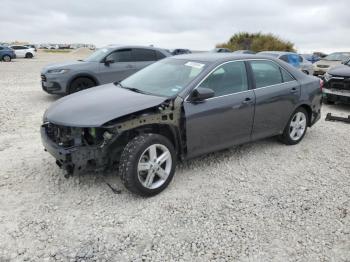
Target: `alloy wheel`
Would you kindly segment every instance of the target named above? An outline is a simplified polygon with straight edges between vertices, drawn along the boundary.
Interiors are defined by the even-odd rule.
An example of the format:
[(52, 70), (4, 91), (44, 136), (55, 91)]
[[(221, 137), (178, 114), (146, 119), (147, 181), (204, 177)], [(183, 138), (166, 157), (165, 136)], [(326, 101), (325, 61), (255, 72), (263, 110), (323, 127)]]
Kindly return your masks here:
[(155, 189), (161, 187), (167, 180), (170, 174), (172, 167), (172, 159), (171, 154), (169, 150), (166, 146), (159, 144), (153, 144), (146, 149), (142, 154), (140, 158), (138, 163), (137, 170), (138, 178), (141, 184), (146, 188), (151, 189)]
[(295, 141), (301, 139), (305, 132), (307, 123), (306, 124), (307, 120), (306, 115), (302, 112), (297, 112), (293, 117), (290, 123), (289, 134), (291, 139)]

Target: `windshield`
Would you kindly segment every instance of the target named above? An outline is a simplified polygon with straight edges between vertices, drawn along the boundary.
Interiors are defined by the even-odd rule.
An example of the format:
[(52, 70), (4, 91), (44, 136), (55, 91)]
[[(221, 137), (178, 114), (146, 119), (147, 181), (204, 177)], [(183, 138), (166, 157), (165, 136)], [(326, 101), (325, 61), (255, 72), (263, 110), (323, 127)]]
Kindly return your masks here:
[(334, 61), (342, 61), (346, 60), (350, 57), (350, 53), (346, 52), (336, 52), (338, 53), (333, 53), (329, 55), (324, 58), (323, 59), (323, 60)]
[(109, 51), (107, 48), (103, 48), (99, 49), (93, 53), (85, 59), (82, 61), (91, 62), (100, 62), (106, 55)]
[(171, 97), (177, 94), (196, 77), (202, 72), (205, 67), (205, 63), (199, 62), (169, 58), (170, 59), (165, 59), (155, 63), (139, 71), (121, 82), (121, 85), (126, 88), (135, 89), (143, 93), (167, 97)]

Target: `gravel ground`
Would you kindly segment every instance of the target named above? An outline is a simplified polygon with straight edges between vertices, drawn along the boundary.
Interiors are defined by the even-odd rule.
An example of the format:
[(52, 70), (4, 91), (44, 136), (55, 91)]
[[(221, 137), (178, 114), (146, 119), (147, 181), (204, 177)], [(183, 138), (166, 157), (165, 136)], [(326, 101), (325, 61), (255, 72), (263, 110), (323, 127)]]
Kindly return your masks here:
[[(45, 64), (75, 58), (85, 55), (78, 52), (73, 55), (65, 54), (41, 54), (33, 60), (19, 59), (11, 63), (0, 63), (0, 261), (350, 261), (350, 125), (338, 122), (324, 122), (327, 111), (345, 116), (350, 113), (350, 105), (324, 106), (322, 120), (310, 129), (302, 142), (295, 146), (285, 146), (272, 139), (263, 140), (205, 156), (182, 164), (178, 168), (174, 179), (166, 191), (155, 197), (147, 199), (134, 196), (124, 189), (118, 177), (112, 174), (87, 174), (65, 179), (51, 156), (43, 150), (40, 139), (39, 128), (44, 110), (59, 97), (44, 94), (40, 85), (40, 70)], [(118, 190), (114, 193), (107, 183)]]

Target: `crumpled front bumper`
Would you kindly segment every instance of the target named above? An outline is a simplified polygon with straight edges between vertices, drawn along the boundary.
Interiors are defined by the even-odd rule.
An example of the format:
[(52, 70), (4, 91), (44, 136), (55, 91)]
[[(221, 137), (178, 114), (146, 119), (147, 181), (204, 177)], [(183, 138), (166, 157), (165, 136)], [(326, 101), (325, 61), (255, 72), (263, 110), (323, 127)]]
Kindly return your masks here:
[(46, 151), (50, 153), (56, 160), (56, 164), (61, 168), (65, 170), (69, 173), (72, 173), (83, 170), (90, 169), (96, 170), (104, 167), (106, 163), (105, 164), (104, 151), (100, 147), (96, 146), (73, 146), (68, 148), (64, 148), (56, 144), (47, 136), (46, 129), (45, 125), (41, 125), (41, 137), (43, 145)]

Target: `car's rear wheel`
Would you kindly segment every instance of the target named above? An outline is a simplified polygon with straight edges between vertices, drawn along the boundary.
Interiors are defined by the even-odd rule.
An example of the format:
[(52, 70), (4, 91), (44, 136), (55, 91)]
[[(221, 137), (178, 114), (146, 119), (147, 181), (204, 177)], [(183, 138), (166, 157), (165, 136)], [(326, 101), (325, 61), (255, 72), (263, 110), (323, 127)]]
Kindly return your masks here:
[(69, 90), (69, 94), (70, 94), (86, 89), (96, 86), (95, 82), (91, 79), (86, 77), (80, 77), (76, 79), (71, 83)]
[(176, 155), (173, 144), (165, 137), (157, 134), (143, 134), (136, 137), (129, 142), (124, 149), (120, 161), (119, 170), (120, 176), (126, 188), (133, 193), (143, 196), (152, 196), (158, 194), (166, 188), (174, 176), (176, 164)]
[(294, 145), (298, 143), (302, 140), (306, 133), (308, 125), (308, 115), (305, 109), (301, 107), (296, 110), (295, 110), (287, 124), (282, 135), (280, 136), (280, 140), (284, 143), (288, 145)]
[(31, 53), (26, 53), (25, 58), (33, 58), (33, 54)]
[(10, 62), (11, 61), (11, 57), (8, 55), (4, 55), (2, 58), (3, 61), (6, 62)]

